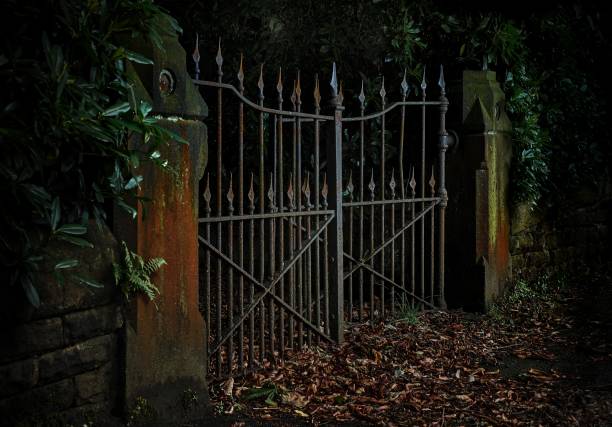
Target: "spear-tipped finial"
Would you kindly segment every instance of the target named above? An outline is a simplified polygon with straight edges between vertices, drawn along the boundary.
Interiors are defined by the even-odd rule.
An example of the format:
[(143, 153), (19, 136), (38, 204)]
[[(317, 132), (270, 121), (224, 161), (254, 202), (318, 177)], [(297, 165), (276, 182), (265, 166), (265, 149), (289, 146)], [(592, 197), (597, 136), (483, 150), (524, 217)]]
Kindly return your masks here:
[(275, 196), (273, 181), (274, 175), (272, 172), (270, 175), (270, 185), (267, 194), (267, 196), (269, 200), (269, 207), (272, 213), (273, 212), (275, 211), (274, 194)]
[(231, 171), (230, 173), (229, 188), (226, 197), (229, 203), (229, 210), (230, 214), (234, 211), (233, 205), (234, 196), (233, 187), (233, 179)]
[(263, 62), (260, 67), (260, 74), (257, 85), (259, 89), (259, 97), (260, 101), (263, 101), (264, 97), (263, 91), (264, 87), (263, 74)]
[(414, 197), (416, 190), (416, 185), (415, 174), (414, 165), (411, 170), (411, 177), (409, 183), (411, 190), (413, 198)]
[(243, 86), (244, 78), (243, 59), (243, 54), (241, 53), (240, 57), (240, 61), (239, 70), (237, 74), (237, 76), (239, 83), (239, 89), (241, 93), (244, 91), (244, 84)]
[(315, 83), (314, 94), (315, 108), (318, 109), (320, 108), (320, 104), (321, 98), (319, 84), (318, 74), (315, 74)]
[(382, 80), (381, 88), (379, 92), (382, 100), (382, 104), (384, 107), (385, 103), (386, 92), (385, 85), (384, 77), (383, 75)]
[(200, 73), (200, 69), (199, 64), (200, 60), (199, 43), (199, 35), (200, 34), (196, 33), (196, 39), (194, 51), (192, 55), (192, 58), (195, 64), (195, 79), (199, 81)]
[(353, 197), (354, 187), (352, 180), (352, 171), (350, 171), (347, 185), (346, 190), (349, 196), (349, 198), (352, 202)]
[(309, 179), (309, 175), (307, 172), (305, 178), (303, 185), (302, 183), (302, 192), (304, 195), (307, 209), (310, 209), (312, 206), (310, 202), (310, 190)]
[(392, 169), (392, 174), (391, 179), (389, 183), (389, 186), (391, 190), (391, 195), (393, 200), (395, 198), (395, 194), (396, 182), (394, 176), (394, 169)]
[(362, 79), (361, 86), (361, 90), (359, 95), (358, 98), (360, 102), (362, 111), (365, 107), (365, 98), (364, 87), (364, 83)]
[(429, 185), (431, 189), (432, 195), (436, 194), (435, 193), (435, 185), (436, 183), (434, 171), (434, 166), (432, 166), (432, 170), (431, 175), (429, 182)]
[(372, 167), (371, 179), (368, 186), (369, 189), (371, 194), (371, 200), (374, 200), (375, 196), (375, 188), (374, 175), (374, 171)]
[(332, 88), (332, 93), (334, 97), (338, 97), (338, 85), (336, 68), (336, 64), (337, 63), (333, 62), (332, 71), (332, 75), (330, 83), (330, 85)]
[(221, 52), (221, 38), (219, 38), (217, 55), (216, 56), (216, 62), (218, 66), (218, 74), (220, 80), (223, 75), (222, 68), (223, 61), (223, 58)]
[(423, 68), (423, 75), (421, 83), (422, 95), (424, 99), (426, 95), (427, 82), (426, 81), (426, 64)]
[(211, 199), (210, 182), (210, 174), (207, 174), (207, 179), (204, 193), (203, 194), (204, 199), (206, 203), (206, 213), (209, 214), (211, 213), (211, 208), (210, 203)]
[(301, 105), (301, 89), (300, 76), (300, 72), (298, 69), (297, 74), (297, 80), (295, 90), (297, 101), (298, 106)]
[(343, 103), (344, 96), (343, 91), (343, 83), (344, 82), (340, 81), (339, 88), (339, 92), (337, 98), (336, 96), (336, 101), (337, 105), (342, 105)]
[(254, 200), (255, 196), (254, 189), (254, 179), (252, 171), (251, 173), (250, 186), (249, 190), (247, 194), (247, 197), (249, 201), (249, 206), (251, 214), (254, 212), (255, 208)]
[(282, 78), (282, 67), (279, 67), (279, 70), (277, 83), (276, 88), (278, 93), (281, 94), (282, 94), (283, 89)]
[(296, 106), (296, 99), (297, 101), (296, 92), (296, 82), (294, 79), (293, 84), (293, 88), (292, 93), (290, 97), (294, 110), (295, 110)]
[(292, 174), (290, 174), (289, 181), (288, 189), (287, 190), (287, 194), (289, 202), (289, 206), (291, 210), (295, 209), (294, 196), (294, 192), (292, 182), (293, 181)]
[(324, 178), (322, 190), (321, 189), (322, 203), (322, 204), (325, 209), (328, 205), (327, 198), (328, 194), (328, 190), (327, 177), (326, 173), (324, 173)]
[(445, 83), (444, 74), (443, 65), (440, 65), (440, 74), (438, 84), (441, 90), (441, 95), (445, 95)]
[(402, 82), (401, 83), (401, 91), (403, 98), (406, 98), (409, 92), (409, 86), (407, 82), (407, 73), (406, 69), (405, 69)]

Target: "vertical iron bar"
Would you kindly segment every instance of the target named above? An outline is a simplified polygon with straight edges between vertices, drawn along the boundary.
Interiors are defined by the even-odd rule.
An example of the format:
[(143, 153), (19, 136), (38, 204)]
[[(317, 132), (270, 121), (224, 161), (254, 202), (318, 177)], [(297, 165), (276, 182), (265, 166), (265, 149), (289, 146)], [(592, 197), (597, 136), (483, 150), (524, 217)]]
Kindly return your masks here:
[[(249, 349), (248, 347), (249, 355), (249, 363), (248, 365), (249, 369), (253, 369), (255, 360), (255, 315), (254, 310), (251, 310), (249, 314)], [(255, 276), (255, 259), (254, 252), (255, 230), (255, 223), (253, 219), (249, 219), (249, 271), (251, 275)], [(247, 196), (249, 200), (249, 214), (253, 215), (255, 211), (255, 205), (254, 201), (255, 197), (254, 190), (254, 180), (253, 173), (251, 173), (250, 187)], [(250, 281), (249, 292), (249, 307), (253, 304), (255, 297), (254, 285), (252, 281)]]
[[(370, 313), (369, 320), (373, 321), (375, 317), (375, 296), (374, 287), (375, 281), (373, 273), (370, 273)], [(374, 244), (374, 227), (375, 223), (374, 218), (375, 211), (374, 204), (370, 204), (370, 253), (373, 253), (375, 249)], [(370, 196), (372, 203), (375, 199), (375, 192), (374, 171), (374, 167), (372, 170), (371, 179), (369, 183)], [(370, 257), (370, 266), (373, 271), (374, 269), (374, 257)]]
[[(315, 119), (314, 152), (314, 159), (315, 163), (314, 168), (314, 192), (315, 210), (320, 208), (320, 148), (320, 121)], [(315, 318), (317, 328), (321, 328), (321, 305), (320, 301), (321, 297), (320, 293), (321, 287), (321, 260), (319, 238), (315, 242), (315, 258), (316, 262), (315, 267)], [(320, 93), (318, 76), (315, 76), (314, 103), (315, 101), (315, 114), (320, 114)], [(315, 226), (318, 231), (320, 225), (320, 217), (317, 215), (315, 219)], [(317, 334), (317, 343), (320, 343), (320, 336)]]
[[(395, 282), (395, 238), (391, 243), (390, 247), (391, 257), (391, 267), (390, 276), (392, 281)], [(391, 235), (395, 235), (395, 203), (391, 203)], [(391, 287), (390, 292), (390, 304), (391, 314), (393, 317), (395, 310), (395, 292), (393, 287)], [(391, 200), (395, 200), (395, 191), (396, 183), (394, 177), (394, 171), (393, 169), (391, 179), (389, 185), (391, 192)]]
[[(330, 335), (330, 276), (329, 268), (330, 268), (328, 243), (329, 245), (329, 232), (328, 232), (330, 224), (324, 229), (324, 240), (323, 244), (324, 252), (323, 257), (324, 273), (324, 311), (324, 329), (326, 334)], [(328, 195), (327, 172), (324, 176), (323, 186), (321, 192), (323, 209), (328, 210), (328, 201), (327, 197)]]
[[(435, 209), (431, 209), (430, 234), (430, 297), (429, 302), (434, 305), (434, 294), (435, 272)], [(431, 191), (431, 197), (435, 197), (435, 185), (434, 168), (432, 165), (432, 172), (429, 183)]]
[(446, 309), (445, 290), (445, 213), (448, 202), (448, 196), (445, 184), (445, 157), (448, 146), (448, 134), (446, 128), (446, 114), (449, 102), (446, 97), (444, 76), (442, 65), (440, 71), (439, 85), (441, 90), (440, 103), (440, 146), (439, 169), (440, 178), (439, 191), (439, 197), (441, 198), (440, 207), (439, 230), (439, 295), (439, 305), (442, 309)]
[[(289, 275), (289, 302), (292, 308), (295, 309), (295, 294), (294, 269), (292, 266)], [(295, 208), (294, 200), (293, 181), (292, 173), (290, 174), (287, 192), (289, 207), (289, 211), (293, 212)], [(292, 259), (294, 254), (294, 239), (295, 231), (292, 223), (293, 219), (291, 216), (289, 219), (289, 259)], [(294, 348), (295, 328), (295, 324), (293, 315), (289, 315), (289, 331), (288, 344), (292, 349)]]
[[(233, 322), (234, 296), (234, 284), (233, 269), (231, 266), (228, 271), (228, 283), (229, 287), (228, 292), (228, 324), (232, 326)], [(233, 181), (231, 171), (230, 173), (229, 188), (226, 197), (228, 201), (228, 214), (231, 218), (234, 210), (233, 203), (234, 196), (233, 187)], [(233, 369), (233, 336), (230, 336), (227, 342), (228, 372), (231, 376)], [(233, 221), (229, 221), (228, 228), (228, 257), (233, 260)]]
[[(360, 171), (360, 182), (359, 186), (360, 190), (359, 200), (361, 202), (359, 209), (359, 215), (360, 219), (359, 228), (359, 258), (363, 257), (364, 253), (364, 209), (363, 202), (365, 201), (364, 194), (364, 187), (365, 183), (364, 178), (365, 157), (364, 152), (364, 120), (360, 120), (360, 157), (359, 161)], [(359, 320), (363, 322), (364, 316), (364, 275), (363, 268), (359, 268)], [(364, 84), (362, 79), (361, 90), (358, 98), (360, 102), (360, 114), (362, 118), (365, 113), (365, 103)]]
[(342, 113), (344, 109), (342, 105), (343, 99), (342, 87), (338, 88), (335, 63), (334, 63), (331, 83), (334, 93), (332, 104), (334, 108), (334, 139), (327, 142), (328, 170), (330, 185), (330, 209), (334, 211), (334, 218), (329, 226), (331, 230), (331, 236), (329, 242), (330, 251), (329, 256), (329, 261), (331, 269), (331, 291), (330, 300), (332, 308), (330, 315), (330, 330), (331, 338), (339, 344), (343, 341), (344, 320), (343, 309), (344, 300), (343, 291), (343, 246), (342, 213)]
[[(304, 298), (305, 296), (306, 319), (310, 322), (312, 322), (312, 305), (311, 307), (312, 300), (311, 296), (312, 286), (312, 250), (309, 248), (305, 255), (306, 255), (305, 266), (305, 278), (304, 282), (305, 292)], [(312, 206), (310, 202), (310, 192), (309, 177), (307, 173), (302, 190), (304, 197), (306, 211), (310, 211)], [(311, 217), (310, 215), (306, 217), (306, 239), (309, 239), (312, 231), (311, 221)], [(308, 346), (312, 347), (312, 334), (309, 328), (307, 334)]]
[[(222, 89), (220, 86), (218, 90), (217, 119), (217, 195), (216, 193), (217, 214), (220, 218), (222, 215)], [(218, 257), (217, 268), (217, 339), (221, 339), (222, 332), (222, 261)], [(216, 62), (218, 66), (218, 82), (222, 84), (222, 75), (223, 77), (222, 67), (223, 59), (221, 55), (220, 39), (216, 58)], [(217, 376), (222, 376), (222, 359), (223, 347), (221, 347), (217, 356)], [(217, 225), (217, 246), (221, 251), (222, 247), (222, 225), (220, 221)]]
[[(404, 175), (404, 150), (405, 128), (406, 109), (405, 105), (402, 105), (401, 112), (400, 135), (399, 169), (400, 173), (401, 198), (405, 201), (406, 195), (406, 183)], [(400, 286), (405, 289), (406, 269), (406, 234), (403, 232), (401, 239), (401, 255), (400, 273), (401, 277)], [(402, 100), (405, 103), (409, 88), (406, 78), (406, 70), (401, 84)], [(406, 219), (406, 203), (401, 203), (401, 227), (404, 228)], [(406, 303), (405, 292), (401, 294), (401, 303), (403, 307)]]
[[(208, 331), (207, 338), (207, 348), (210, 348), (210, 337), (212, 329), (211, 318), (211, 258), (210, 251), (206, 250), (205, 258), (206, 286), (205, 284), (206, 320), (206, 327)], [(210, 172), (207, 176), (206, 186), (203, 195), (205, 202), (205, 213), (207, 218), (210, 218), (211, 214), (211, 209)], [(205, 227), (206, 239), (209, 243), (211, 240), (211, 231), (210, 222), (207, 222)], [(207, 371), (210, 369), (207, 362)]]
[[(346, 251), (353, 257), (353, 207), (351, 206), (349, 207), (348, 232), (349, 233), (348, 240), (348, 247)], [(349, 322), (353, 322), (353, 274), (349, 275), (348, 294), (348, 316), (347, 318)], [(353, 202), (353, 192), (354, 188), (352, 180), (352, 170), (349, 174), (349, 180), (347, 186), (347, 191), (349, 202)]]
[[(277, 117), (278, 129), (277, 133), (278, 147), (278, 169), (277, 173), (278, 185), (278, 208), (282, 214), (284, 211), (284, 202), (283, 147), (283, 116)], [(279, 355), (282, 360), (284, 356), (285, 344), (285, 310), (280, 306), (279, 311), (280, 322), (279, 329)], [(284, 264), (284, 222), (281, 218), (278, 222), (279, 232), (279, 267), (282, 268)], [(279, 76), (277, 84), (278, 100), (279, 110), (283, 109), (283, 99), (282, 94), (283, 90), (282, 81), (282, 70), (279, 68)], [(283, 276), (279, 282), (280, 298), (285, 301), (285, 281)]]
[[(265, 213), (265, 192), (264, 149), (264, 113), (260, 110), (259, 117), (259, 195), (258, 199), (259, 203), (259, 211), (261, 214)], [(265, 275), (265, 219), (259, 221), (259, 274), (260, 283), (264, 283)], [(265, 353), (265, 313), (266, 311), (264, 299), (260, 303), (260, 362), (264, 365)], [(259, 106), (263, 108), (264, 95), (262, 89), (259, 94)]]
[[(421, 85), (422, 91), (422, 134), (421, 157), (421, 168), (420, 195), (423, 199), (425, 196), (425, 189), (426, 171), (425, 173), (426, 161), (426, 108), (425, 104), (426, 98), (426, 90), (427, 86), (425, 76), (426, 78), (426, 70), (424, 66), (423, 77)], [(423, 217), (420, 221), (420, 297), (425, 299), (425, 218)], [(421, 201), (421, 211), (425, 210), (425, 203)]]
[[(385, 114), (382, 114), (381, 119), (381, 159), (380, 182), (380, 187), (381, 193), (380, 198), (381, 202), (385, 200), (385, 137), (386, 125)], [(381, 241), (380, 239), (381, 246), (385, 241), (385, 205), (381, 203), (380, 234)], [(380, 281), (380, 297), (381, 305), (380, 314), (383, 319), (385, 316), (385, 285), (384, 281)], [(383, 75), (381, 89), (379, 93), (382, 101), (382, 110), (384, 110), (386, 105), (385, 101), (386, 92), (384, 84), (384, 77)], [(385, 275), (385, 253), (386, 249), (383, 249), (380, 253), (380, 273)]]
[[(303, 211), (302, 198), (302, 178), (301, 174), (302, 169), (301, 150), (301, 119), (297, 118), (295, 157), (296, 167), (296, 184), (295, 188), (296, 192), (297, 208), (299, 212)], [(303, 258), (299, 257), (297, 264), (297, 284), (298, 312), (303, 315), (304, 313), (304, 292), (305, 282), (304, 284)], [(300, 75), (298, 71), (294, 89), (296, 111), (301, 112), (301, 96)], [(297, 216), (297, 243), (299, 249), (303, 246), (302, 238), (302, 216)], [(303, 323), (298, 321), (298, 346), (300, 349), (303, 347), (304, 333)]]
[[(239, 184), (238, 207), (239, 215), (244, 215), (244, 103), (240, 100), (239, 107)], [(245, 370), (244, 359), (244, 323), (241, 322), (238, 333), (239, 337), (238, 348), (238, 362), (241, 370)], [(244, 268), (244, 221), (239, 221), (238, 258), (238, 262), (240, 266)], [(239, 307), (241, 318), (244, 318), (244, 277), (239, 274)], [(239, 73), (238, 71), (239, 89), (241, 95), (244, 95), (244, 84), (243, 57), (241, 54)]]
[[(414, 296), (416, 289), (416, 269), (415, 250), (416, 224), (414, 223), (416, 204), (415, 200), (416, 194), (416, 190), (415, 169), (413, 165), (411, 172), (411, 178), (409, 183), (411, 190), (412, 201), (411, 202), (411, 220), (413, 225), (411, 227), (411, 294)], [(415, 301), (413, 296), (411, 299), (411, 307), (414, 309)]]
[[(275, 270), (275, 259), (276, 255), (275, 244), (275, 219), (270, 217), (269, 224), (269, 243), (270, 247), (269, 262), (269, 272), (270, 280), (274, 280)], [(272, 297), (269, 300), (269, 339), (269, 344), (270, 360), (274, 363), (276, 363), (274, 351), (275, 353), (275, 323), (274, 302)], [(275, 192), (274, 191), (274, 174), (271, 172), (270, 181), (270, 186), (267, 194), (269, 201), (269, 209), (272, 214), (276, 213), (276, 209), (274, 199)], [(275, 289), (273, 288), (269, 291), (273, 296), (275, 293)]]

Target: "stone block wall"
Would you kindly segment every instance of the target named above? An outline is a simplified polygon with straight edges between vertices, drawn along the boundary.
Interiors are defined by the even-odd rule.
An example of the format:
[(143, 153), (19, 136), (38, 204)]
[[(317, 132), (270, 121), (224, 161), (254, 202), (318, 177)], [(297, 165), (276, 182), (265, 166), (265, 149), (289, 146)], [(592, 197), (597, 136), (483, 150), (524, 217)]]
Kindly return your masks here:
[(546, 211), (540, 210), (531, 210), (526, 206), (518, 206), (513, 213), (511, 236), (511, 249), (513, 276), (516, 279), (530, 280), (535, 279), (543, 274), (558, 271), (574, 272), (585, 267), (593, 267), (611, 260), (610, 233), (612, 222), (612, 194), (608, 189), (585, 199), (584, 195), (590, 195), (587, 189), (581, 191), (582, 199), (572, 201), (560, 208)]
[[(105, 417), (116, 409), (121, 380), (118, 374), (120, 329), (123, 325), (122, 308), (112, 276), (112, 263), (117, 257), (117, 243), (108, 229), (100, 230), (92, 223), (88, 236), (95, 248), (80, 248), (64, 243), (52, 243), (47, 250), (47, 258), (36, 283), (41, 297), (41, 306), (36, 311), (26, 305), (15, 304), (11, 307), (4, 306), (5, 312), (14, 311), (1, 325), (2, 343), (0, 350), (0, 426), (29, 425), (65, 425), (71, 423), (82, 423)], [(67, 271), (65, 284), (59, 284), (52, 273), (53, 265), (63, 259), (79, 259), (79, 267)], [(88, 278), (104, 285), (102, 289), (77, 284), (68, 277), (73, 274)]]

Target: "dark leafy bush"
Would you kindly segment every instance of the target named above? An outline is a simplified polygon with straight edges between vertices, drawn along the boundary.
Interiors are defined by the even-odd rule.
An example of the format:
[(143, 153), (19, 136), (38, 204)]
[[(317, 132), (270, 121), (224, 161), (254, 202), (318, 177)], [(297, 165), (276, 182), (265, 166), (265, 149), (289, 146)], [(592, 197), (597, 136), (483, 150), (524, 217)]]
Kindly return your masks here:
[[(159, 45), (161, 33), (169, 28), (179, 32), (177, 23), (150, 0), (57, 0), (38, 2), (8, 0), (3, 6), (3, 28), (15, 28), (0, 41), (0, 74), (2, 97), (0, 108), (0, 219), (0, 259), (5, 293), (21, 287), (32, 305), (37, 306), (39, 302), (35, 277), (43, 248), (50, 239), (62, 239), (81, 246), (90, 245), (83, 237), (90, 219), (102, 223), (108, 220), (109, 207), (116, 203), (135, 216), (136, 208), (126, 201), (135, 196), (143, 178), (133, 172), (144, 161), (154, 161), (161, 167), (168, 168), (158, 150), (159, 144), (175, 136), (159, 126), (150, 114), (151, 106), (136, 100), (126, 74), (127, 61), (149, 65), (150, 60), (124, 47), (130, 39), (145, 37)], [(75, 266), (74, 260), (65, 260), (55, 266), (58, 273)], [(135, 148), (127, 142), (132, 137), (139, 137), (142, 143)]]

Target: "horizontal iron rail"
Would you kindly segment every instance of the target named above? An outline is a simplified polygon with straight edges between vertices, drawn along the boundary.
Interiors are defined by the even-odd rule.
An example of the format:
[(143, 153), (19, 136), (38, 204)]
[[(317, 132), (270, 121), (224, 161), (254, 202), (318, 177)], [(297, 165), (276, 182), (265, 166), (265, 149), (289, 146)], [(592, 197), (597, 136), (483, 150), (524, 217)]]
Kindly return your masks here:
[(320, 210), (316, 211), (311, 211), (283, 212), (269, 213), (246, 215), (238, 215), (214, 217), (204, 217), (197, 219), (201, 223), (214, 223), (219, 222), (240, 221), (260, 219), (264, 219), (288, 217), (309, 216), (331, 215), (335, 214), (333, 210)]
[(437, 307), (429, 302), (406, 289), (381, 273), (377, 271), (369, 265), (363, 263), (358, 260), (345, 252), (344, 253), (344, 257), (357, 264), (358, 264), (358, 268), (354, 270), (350, 273), (344, 278), (345, 280), (353, 274), (359, 268), (363, 268), (367, 270), (384, 281), (388, 282), (390, 284), (395, 288), (411, 296), (425, 305), (434, 309), (437, 309)]
[(352, 117), (343, 117), (341, 122), (354, 122), (365, 121), (379, 117), (386, 114), (396, 108), (400, 106), (437, 106), (441, 105), (440, 101), (399, 101), (395, 102), (385, 109), (378, 112), (372, 113), (368, 115)]
[(211, 81), (197, 80), (193, 79), (193, 83), (197, 85), (228, 89), (232, 91), (239, 99), (252, 108), (259, 111), (277, 115), (284, 116), (307, 118), (326, 121), (333, 121), (335, 117), (331, 116), (314, 114), (294, 111), (281, 110), (265, 107), (257, 104), (251, 101), (240, 93), (233, 85)]
[(427, 197), (423, 198), (418, 198), (396, 199), (378, 200), (372, 201), (368, 201), (346, 202), (341, 205), (344, 207), (356, 207), (361, 206), (384, 205), (392, 204), (397, 205), (420, 202), (440, 202), (441, 198), (439, 197)]
[[(368, 254), (359, 260), (360, 263), (365, 263), (371, 259), (379, 253), (392, 242), (400, 236), (422, 218), (438, 204), (437, 202), (432, 202), (431, 205), (426, 208), (422, 211), (402, 228), (384, 243), (371, 253)], [(361, 267), (357, 266), (344, 276), (344, 279), (348, 278), (351, 275)]]
[[(214, 354), (245, 319), (248, 315), (263, 299), (268, 294), (274, 298), (285, 308), (293, 311), (293, 308), (274, 294), (270, 294), (271, 290), (280, 280), (293, 266), (331, 222), (335, 216), (330, 216), (320, 227), (293, 256), (284, 266), (277, 276), (266, 284), (261, 283), (250, 274), (240, 267), (236, 268), (239, 272), (253, 283), (264, 288), (264, 293), (260, 294), (250, 305), (240, 317), (240, 319), (231, 326), (226, 336), (222, 341), (218, 342), (210, 354)], [(232, 264), (235, 263), (202, 237), (198, 235), (198, 239), (214, 253)], [(306, 325), (327, 340), (332, 342), (331, 338), (324, 334), (320, 330), (298, 314), (294, 314)]]

